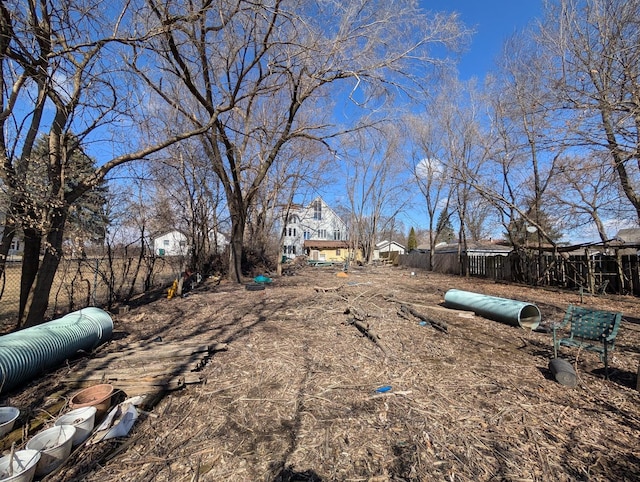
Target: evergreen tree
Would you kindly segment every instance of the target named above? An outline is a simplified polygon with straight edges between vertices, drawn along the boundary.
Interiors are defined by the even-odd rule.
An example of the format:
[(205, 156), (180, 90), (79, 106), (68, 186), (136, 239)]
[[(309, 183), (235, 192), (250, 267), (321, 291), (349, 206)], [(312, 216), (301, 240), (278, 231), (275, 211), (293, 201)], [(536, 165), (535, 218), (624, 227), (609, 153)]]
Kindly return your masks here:
[(407, 246), (408, 251), (411, 251), (417, 248), (417, 239), (415, 231), (413, 227), (411, 227), (408, 237)]
[[(539, 211), (537, 217), (528, 211), (526, 217), (521, 216), (511, 220), (508, 227), (507, 239), (510, 239), (515, 245), (522, 246), (536, 244), (540, 235), (541, 240), (548, 239), (542, 243), (555, 243), (562, 238), (563, 233), (557, 229), (547, 213), (543, 211)], [(537, 218), (537, 223), (544, 235), (538, 232), (538, 228), (533, 229), (534, 224), (528, 220)]]
[(451, 243), (455, 238), (455, 234), (454, 229), (451, 223), (450, 217), (450, 213), (443, 209), (440, 214), (437, 224), (436, 233), (436, 243), (442, 242)]
[[(65, 232), (65, 238), (83, 243), (89, 241), (100, 242), (104, 240), (108, 220), (104, 212), (104, 207), (107, 201), (108, 189), (103, 183), (95, 188), (86, 192), (69, 207), (69, 215)], [(34, 150), (34, 154), (27, 178), (27, 185), (30, 192), (31, 204), (34, 208), (33, 212), (32, 227), (39, 228), (38, 224), (45, 222), (47, 210), (50, 204), (49, 185), (46, 172), (49, 149), (48, 137), (44, 136), (37, 140)], [(95, 170), (95, 162), (80, 149), (77, 139), (71, 137), (66, 143), (70, 150), (64, 168), (65, 191), (69, 192), (76, 188), (79, 181)]]

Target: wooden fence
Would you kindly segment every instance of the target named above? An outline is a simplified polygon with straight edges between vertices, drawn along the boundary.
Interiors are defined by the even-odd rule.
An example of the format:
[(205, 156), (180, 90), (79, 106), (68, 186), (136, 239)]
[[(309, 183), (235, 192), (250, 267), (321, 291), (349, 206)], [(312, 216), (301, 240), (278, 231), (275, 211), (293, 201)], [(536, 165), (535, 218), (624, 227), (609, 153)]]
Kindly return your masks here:
[(640, 263), (638, 254), (586, 255), (574, 255), (545, 253), (539, 254), (525, 250), (517, 252), (511, 252), (508, 256), (500, 255), (489, 256), (465, 255), (460, 256), (456, 253), (436, 253), (433, 258), (433, 266), (429, 266), (429, 254), (413, 252), (399, 257), (399, 265), (449, 274), (476, 276), (501, 281), (522, 283), (541, 286), (555, 286), (567, 289), (581, 290), (592, 293), (629, 294), (640, 296)]

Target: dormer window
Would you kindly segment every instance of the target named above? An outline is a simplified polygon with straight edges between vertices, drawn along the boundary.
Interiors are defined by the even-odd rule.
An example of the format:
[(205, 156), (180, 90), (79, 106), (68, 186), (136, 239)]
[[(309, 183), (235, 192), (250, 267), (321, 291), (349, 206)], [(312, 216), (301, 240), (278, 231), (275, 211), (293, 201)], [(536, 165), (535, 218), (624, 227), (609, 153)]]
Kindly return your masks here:
[(314, 201), (313, 206), (314, 211), (314, 215), (313, 219), (316, 220), (321, 220), (322, 218), (322, 203), (319, 199)]

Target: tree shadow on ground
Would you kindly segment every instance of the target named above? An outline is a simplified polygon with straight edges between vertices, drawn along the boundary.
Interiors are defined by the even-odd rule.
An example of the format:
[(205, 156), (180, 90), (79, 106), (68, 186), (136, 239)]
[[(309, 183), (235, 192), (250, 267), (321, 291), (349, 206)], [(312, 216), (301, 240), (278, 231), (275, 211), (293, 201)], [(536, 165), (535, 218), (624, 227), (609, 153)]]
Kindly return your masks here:
[[(610, 382), (623, 386), (627, 388), (635, 389), (637, 385), (637, 374), (629, 371), (616, 369), (616, 368), (609, 367), (608, 372), (608, 378)], [(604, 367), (598, 368), (591, 371), (593, 375), (603, 378), (606, 378), (606, 372)]]
[(291, 467), (284, 467), (272, 480), (272, 482), (321, 482), (324, 480), (312, 470), (307, 470), (303, 472), (294, 471)]

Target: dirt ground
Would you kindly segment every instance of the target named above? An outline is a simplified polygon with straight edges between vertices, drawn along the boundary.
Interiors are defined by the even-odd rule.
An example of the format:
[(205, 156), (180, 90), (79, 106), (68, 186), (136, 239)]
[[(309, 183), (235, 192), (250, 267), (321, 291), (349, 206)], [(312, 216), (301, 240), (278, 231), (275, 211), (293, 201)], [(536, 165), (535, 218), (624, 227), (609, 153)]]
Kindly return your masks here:
[[(45, 478), (52, 481), (438, 481), (640, 481), (640, 393), (635, 389), (640, 355), (640, 312), (637, 298), (617, 296), (582, 296), (574, 292), (509, 285), (387, 266), (351, 269), (345, 278), (337, 268), (305, 268), (275, 279), (264, 290), (252, 291), (245, 287), (208, 280), (185, 298), (166, 299), (166, 295), (114, 316), (114, 339), (97, 350), (104, 354), (157, 341), (187, 343), (194, 338), (227, 344), (227, 350), (214, 353), (199, 371), (204, 380), (164, 394), (142, 413), (128, 436), (78, 448), (61, 470)], [(606, 381), (602, 364), (596, 354), (563, 347), (560, 355), (574, 365), (579, 380), (575, 389), (559, 384), (548, 368), (553, 351), (551, 335), (543, 329), (559, 319), (569, 303), (622, 312), (624, 320), (611, 357), (610, 379)], [(443, 307), (444, 293), (453, 288), (534, 303), (542, 313), (541, 331), (532, 331)], [(27, 416), (39, 413), (60, 398), (66, 399), (74, 392), (61, 381), (84, 363), (83, 357), (0, 399), (0, 405), (18, 405)], [(435, 322), (428, 326), (400, 309), (403, 304)], [(370, 336), (353, 324), (354, 317)], [(446, 324), (447, 332), (435, 328)]]

